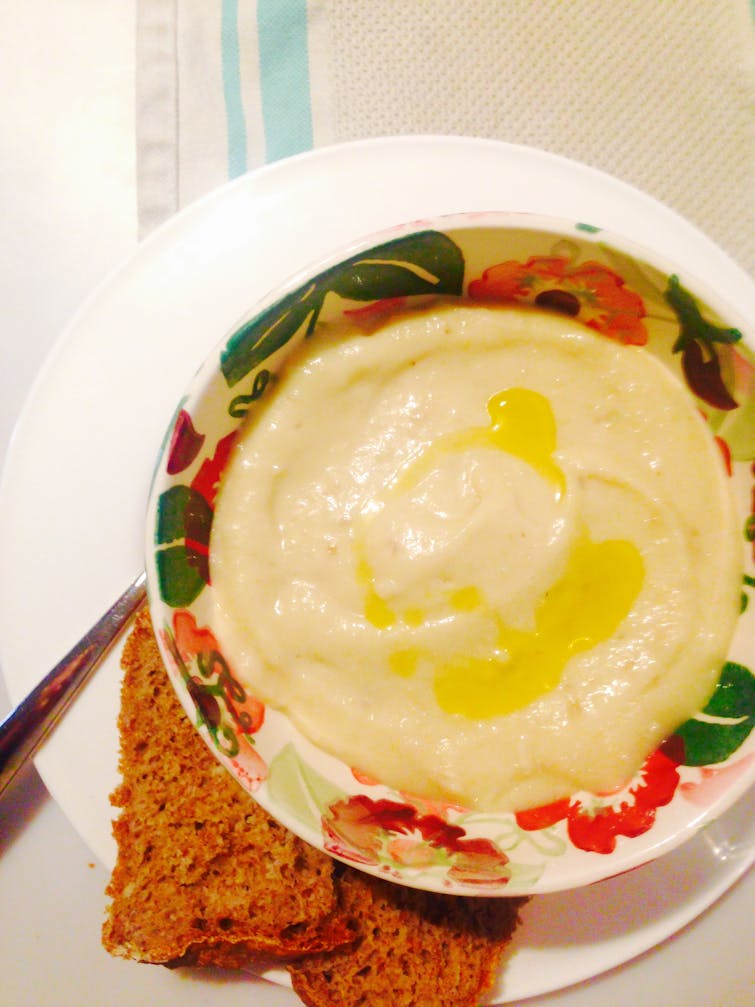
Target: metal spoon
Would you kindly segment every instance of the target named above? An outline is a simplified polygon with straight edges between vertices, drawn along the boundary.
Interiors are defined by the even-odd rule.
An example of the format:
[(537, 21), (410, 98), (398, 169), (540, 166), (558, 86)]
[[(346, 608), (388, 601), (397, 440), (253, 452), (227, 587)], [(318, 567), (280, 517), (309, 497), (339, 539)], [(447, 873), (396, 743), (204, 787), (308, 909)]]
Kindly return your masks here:
[(5, 719), (0, 726), (0, 796), (19, 770), (47, 737), (109, 650), (132, 616), (144, 603), (146, 596), (146, 574), (142, 572), (90, 630)]

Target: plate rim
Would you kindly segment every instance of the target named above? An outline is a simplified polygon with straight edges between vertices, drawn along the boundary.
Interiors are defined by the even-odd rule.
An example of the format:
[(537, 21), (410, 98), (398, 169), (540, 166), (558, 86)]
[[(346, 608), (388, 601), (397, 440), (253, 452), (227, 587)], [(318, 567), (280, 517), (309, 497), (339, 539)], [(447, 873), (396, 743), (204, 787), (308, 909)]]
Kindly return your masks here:
[[(34, 381), (14, 427), (0, 482), (0, 518), (6, 510), (13, 495), (12, 480), (25, 439), (33, 434), (28, 419), (38, 399), (58, 378), (59, 368), (74, 345), (82, 325), (113, 296), (115, 290), (132, 279), (151, 258), (158, 257), (187, 231), (208, 216), (212, 217), (226, 202), (242, 199), (250, 193), (258, 199), (262, 190), (284, 186), (290, 173), (295, 176), (336, 163), (345, 168), (350, 160), (370, 163), (377, 151), (389, 159), (443, 150), (467, 160), (478, 154), (488, 154), (502, 165), (514, 158), (574, 173), (581, 182), (588, 177), (613, 196), (626, 197), (646, 211), (661, 216), (670, 228), (694, 237), (699, 250), (726, 269), (732, 289), (742, 283), (749, 304), (755, 305), (755, 285), (744, 271), (720, 247), (677, 214), (647, 194), (599, 170), (549, 152), (489, 139), (432, 135), (426, 136), (384, 137), (347, 142), (318, 149), (260, 168), (213, 190), (156, 229), (141, 245), (95, 287), (54, 343)], [(90, 828), (69, 811), (70, 795), (56, 778), (54, 752), (63, 746), (53, 738), (36, 760), (40, 773), (74, 829), (105, 864), (109, 857), (98, 842), (91, 842)], [(11, 697), (17, 699), (35, 683), (30, 677), (18, 679), (4, 658), (8, 645), (5, 623), (0, 617), (0, 653), (3, 677)], [(733, 884), (746, 868), (742, 868), (718, 894)], [(0, 536), (0, 554), (7, 547)], [(111, 672), (118, 656), (109, 659)], [(707, 907), (699, 906), (690, 919)], [(739, 309), (744, 314), (753, 314), (744, 306)], [(688, 920), (675, 925), (672, 933)]]

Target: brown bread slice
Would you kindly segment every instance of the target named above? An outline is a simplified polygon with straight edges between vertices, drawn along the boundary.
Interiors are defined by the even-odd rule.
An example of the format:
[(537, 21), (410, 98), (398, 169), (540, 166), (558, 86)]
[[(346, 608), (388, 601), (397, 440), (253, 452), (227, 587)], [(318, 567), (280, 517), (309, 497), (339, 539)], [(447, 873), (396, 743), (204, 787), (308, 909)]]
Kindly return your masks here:
[(412, 890), (351, 870), (343, 872), (339, 884), (342, 906), (356, 935), (353, 944), (334, 951), (305, 957), (287, 964), (295, 991), (307, 1007), (475, 1007), (493, 983), (518, 920), (518, 911), (525, 899), (459, 897)]
[(464, 898), (427, 893), (395, 885), (340, 865), (303, 843), (272, 819), (218, 766), (183, 712), (166, 677), (146, 612), (139, 616), (126, 644), (120, 718), (122, 783), (113, 796), (113, 804), (123, 809), (114, 826), (119, 856), (107, 891), (112, 900), (103, 929), (103, 945), (113, 954), (146, 962), (248, 969), (268, 957), (287, 959), (294, 989), (308, 1007), (474, 1007), (493, 982), (518, 919), (519, 899)]
[(125, 645), (122, 661), (124, 671), (119, 722), (121, 783), (110, 800), (122, 810), (113, 827), (119, 855), (106, 893), (112, 899), (102, 931), (103, 946), (112, 954), (145, 962), (245, 967), (260, 956), (286, 957), (331, 948), (353, 937), (338, 912), (332, 860), (293, 835), (269, 816), (214, 759), (179, 705), (163, 666), (147, 612), (141, 612)]

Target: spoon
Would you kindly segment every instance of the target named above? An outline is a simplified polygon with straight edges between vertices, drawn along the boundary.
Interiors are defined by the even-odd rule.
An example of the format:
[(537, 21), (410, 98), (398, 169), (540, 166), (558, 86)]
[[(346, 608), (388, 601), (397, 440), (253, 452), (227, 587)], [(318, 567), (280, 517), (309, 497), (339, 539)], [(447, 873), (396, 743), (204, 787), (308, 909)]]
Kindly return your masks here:
[(142, 606), (146, 598), (146, 574), (142, 572), (88, 632), (5, 719), (0, 726), (0, 796), (19, 770), (36, 751), (61, 718), (75, 697), (105, 656), (134, 613)]

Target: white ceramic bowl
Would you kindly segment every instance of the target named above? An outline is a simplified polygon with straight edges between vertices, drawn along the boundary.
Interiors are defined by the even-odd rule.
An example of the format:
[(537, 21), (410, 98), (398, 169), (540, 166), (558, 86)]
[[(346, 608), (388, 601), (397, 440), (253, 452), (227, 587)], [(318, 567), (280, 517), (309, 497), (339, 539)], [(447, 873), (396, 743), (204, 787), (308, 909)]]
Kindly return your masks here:
[(253, 307), (204, 364), (178, 407), (159, 457), (148, 510), (146, 545), (149, 601), (164, 661), (182, 704), (215, 756), (273, 816), (314, 846), (364, 870), (412, 886), (461, 894), (500, 895), (534, 894), (586, 885), (638, 866), (676, 847), (732, 804), (755, 780), (755, 680), (747, 667), (755, 639), (755, 603), (746, 605), (753, 588), (752, 546), (744, 548), (743, 612), (718, 687), (704, 712), (681, 726), (622, 791), (608, 796), (577, 794), (542, 808), (503, 814), (480, 813), (423, 800), (369, 781), (307, 741), (281, 712), (266, 707), (237, 680), (218, 639), (209, 571), (209, 541), (217, 487), (232, 444), (250, 404), (263, 397), (270, 379), (308, 332), (317, 338), (318, 325), (373, 302), (437, 293), (533, 303), (570, 313), (608, 338), (652, 349), (672, 370), (697, 401), (729, 461), (746, 537), (753, 540), (752, 460), (755, 455), (755, 373), (752, 336), (701, 280), (614, 235), (592, 226), (524, 214), (478, 213), (414, 222), (368, 238), (301, 273)]

